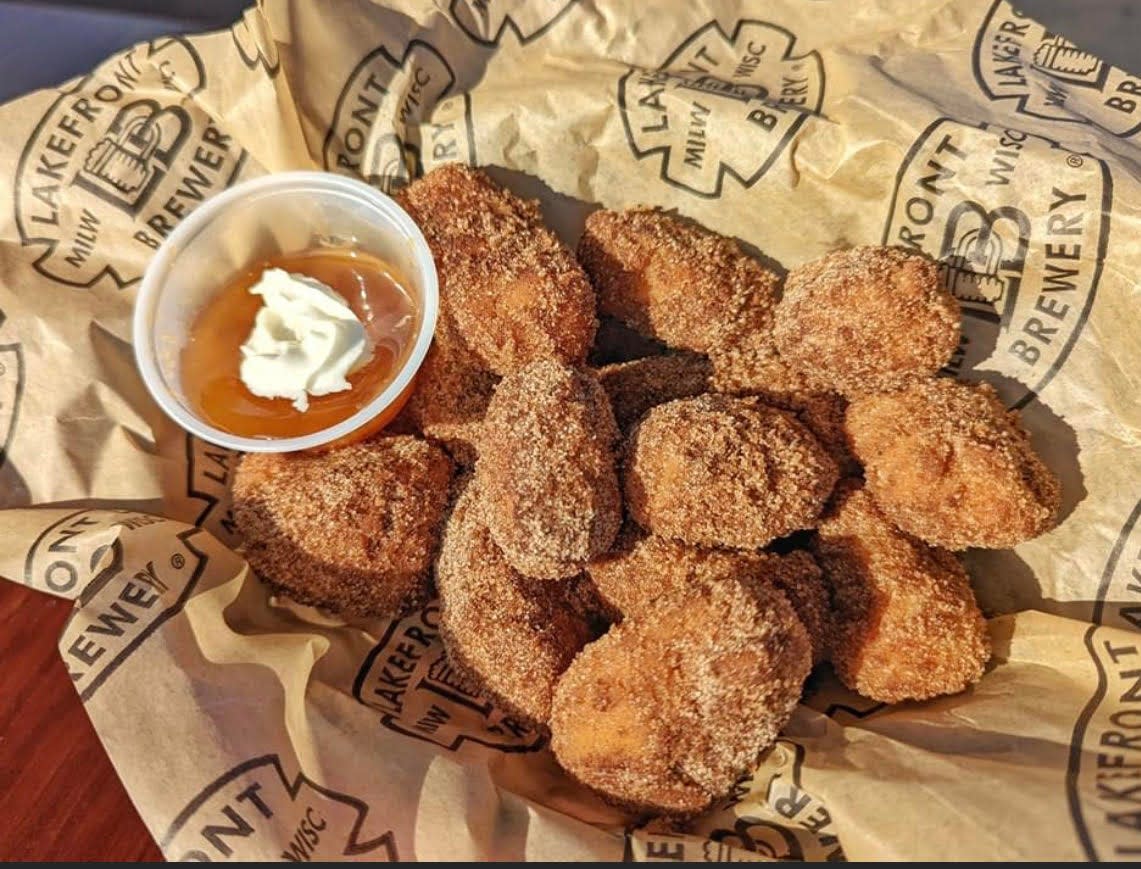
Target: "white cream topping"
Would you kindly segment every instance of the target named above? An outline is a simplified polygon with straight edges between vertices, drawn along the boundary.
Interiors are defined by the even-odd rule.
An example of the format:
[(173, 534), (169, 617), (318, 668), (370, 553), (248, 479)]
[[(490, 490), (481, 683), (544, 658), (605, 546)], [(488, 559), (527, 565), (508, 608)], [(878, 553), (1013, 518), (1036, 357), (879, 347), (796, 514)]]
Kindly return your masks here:
[(263, 298), (263, 305), (257, 313), (253, 329), (241, 349), (240, 379), (252, 393), (263, 398), (289, 398), (297, 410), (303, 412), (309, 408), (309, 398), (351, 389), (347, 376), (368, 362), (373, 350), (363, 326), (343, 297), (322, 282), (302, 274), (292, 274), (278, 268), (264, 270), (259, 282), (248, 291)]

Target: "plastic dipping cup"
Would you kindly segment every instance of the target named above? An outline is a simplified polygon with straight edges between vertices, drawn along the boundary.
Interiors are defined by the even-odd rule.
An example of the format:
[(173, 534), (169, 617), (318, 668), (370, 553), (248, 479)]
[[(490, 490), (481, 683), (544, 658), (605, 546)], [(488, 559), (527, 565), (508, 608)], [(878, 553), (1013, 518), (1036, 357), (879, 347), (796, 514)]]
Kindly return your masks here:
[[(185, 218), (163, 242), (144, 274), (134, 310), (133, 339), (137, 363), (147, 388), (161, 408), (188, 432), (214, 444), (244, 452), (289, 452), (351, 442), (373, 434), (397, 413), (412, 391), (414, 378), (430, 345), (437, 317), (439, 301), (437, 273), (431, 253), (418, 227), (393, 200), (362, 182), (325, 172), (289, 172), (265, 176), (237, 185), (212, 198)], [(353, 415), (323, 430), (302, 436), (281, 438), (237, 436), (215, 427), (196, 413), (182, 390), (181, 353), (198, 313), (235, 273), (267, 257), (313, 250), (321, 247), (354, 248), (388, 262), (399, 273), (421, 314), (412, 349), (401, 369), (383, 391)]]

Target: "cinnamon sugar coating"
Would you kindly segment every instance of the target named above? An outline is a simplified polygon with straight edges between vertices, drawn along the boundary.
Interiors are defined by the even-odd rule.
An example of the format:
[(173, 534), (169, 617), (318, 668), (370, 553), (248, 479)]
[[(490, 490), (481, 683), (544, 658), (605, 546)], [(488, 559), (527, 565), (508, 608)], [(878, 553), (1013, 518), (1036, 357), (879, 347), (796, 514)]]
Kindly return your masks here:
[(960, 306), (942, 282), (936, 263), (924, 255), (893, 247), (861, 246), (836, 252), (790, 271), (776, 315), (774, 330), (775, 346), (785, 364), (800, 371), (815, 387), (850, 395), (893, 389), (932, 375), (948, 362), (960, 338)]
[(627, 430), (652, 407), (680, 398), (691, 397), (708, 391), (711, 369), (707, 358), (692, 354), (680, 353), (671, 355), (645, 357), (627, 362), (607, 365), (597, 370), (597, 378), (610, 399), (616, 421), (622, 430)]
[(902, 529), (927, 542), (952, 549), (1010, 547), (1052, 529), (1057, 523), (1061, 492), (1059, 482), (1034, 451), (1016, 413), (1007, 411), (991, 386), (943, 378), (916, 383), (898, 392), (867, 396), (851, 403), (846, 424), (853, 450), (865, 464), (868, 489), (886, 515)]
[(597, 326), (595, 293), (571, 251), (543, 224), (537, 202), (523, 200), (494, 183), (483, 171), (459, 164), (445, 164), (401, 190), (396, 199), (420, 227), (436, 261), (440, 282), (441, 311), (449, 317), (467, 346), (487, 369), (501, 376), (538, 359), (555, 359), (570, 363), (584, 362)]
[(617, 430), (606, 394), (590, 372), (551, 361), (539, 361), (505, 377), (495, 392), (485, 418), (481, 450), (475, 473), (484, 494), (485, 522), (511, 565), (525, 575), (542, 579), (574, 576), (589, 559), (608, 550), (621, 524), (622, 508), (616, 466)]
[(735, 342), (710, 354), (712, 372), (711, 383), (714, 391), (737, 396), (756, 396), (767, 404), (792, 412), (817, 438), (836, 462), (843, 474), (859, 473), (859, 466), (849, 448), (843, 422), (848, 402), (843, 395), (811, 386), (806, 378), (790, 368), (772, 348), (770, 335)]
[(473, 467), (478, 453), (478, 444), (483, 418), (499, 378), (486, 369), (466, 346), (448, 317), (442, 314), (438, 321), (433, 341), (417, 375), (415, 386), (401, 417), (416, 431), (445, 447), (457, 463), (465, 467)]
[(478, 486), (469, 484), (458, 499), (447, 522), (437, 566), (436, 581), (441, 603), (441, 634), (450, 660), (511, 712), (530, 723), (547, 723), (556, 679), (593, 635), (585, 613), (577, 581), (535, 581), (519, 575), (507, 562), (480, 518)]
[(774, 588), (719, 581), (700, 587), (680, 605), (660, 603), (616, 626), (577, 656), (556, 686), (551, 718), (552, 747), (560, 764), (573, 776), (613, 802), (641, 811), (680, 815), (697, 813), (728, 793), (737, 779), (773, 741), (794, 710), (811, 665), (810, 640), (785, 596)]
[(321, 453), (249, 453), (241, 459), (233, 483), (233, 511), (244, 540), (243, 551), (254, 570), (274, 589), (302, 603), (352, 615), (384, 615), (408, 612), (424, 602), (448, 497), (453, 465), (442, 449), (411, 436), (385, 436)]
[(778, 537), (813, 526), (838, 477), (837, 466), (814, 436), (790, 415), (751, 398), (705, 395), (664, 404), (650, 410), (630, 433), (625, 454), (624, 487), (627, 508), (632, 518), (650, 532), (696, 545), (759, 549)]
[(702, 587), (719, 582), (733, 582), (769, 584), (785, 593), (808, 633), (813, 649), (813, 663), (826, 659), (830, 633), (830, 601), (820, 568), (810, 554), (802, 550), (783, 554), (695, 547), (673, 540), (646, 534), (631, 522), (626, 524), (610, 553), (591, 562), (586, 569), (602, 599), (622, 617), (637, 617), (662, 600), (681, 605)]
[(858, 481), (847, 481), (839, 487), (831, 513), (820, 523), (813, 548), (832, 590), (833, 614), (832, 663), (839, 678), (852, 690), (877, 701), (892, 703), (957, 693), (980, 679), (991, 652), (987, 629), (963, 566), (954, 553), (928, 545), (894, 527)]
[(622, 212), (601, 210), (590, 214), (576, 253), (598, 291), (600, 312), (617, 317), (643, 334), (674, 347), (704, 353), (726, 340), (728, 334), (749, 326), (754, 319), (769, 320), (779, 291), (779, 277), (743, 252), (735, 241), (655, 209), (634, 209)]

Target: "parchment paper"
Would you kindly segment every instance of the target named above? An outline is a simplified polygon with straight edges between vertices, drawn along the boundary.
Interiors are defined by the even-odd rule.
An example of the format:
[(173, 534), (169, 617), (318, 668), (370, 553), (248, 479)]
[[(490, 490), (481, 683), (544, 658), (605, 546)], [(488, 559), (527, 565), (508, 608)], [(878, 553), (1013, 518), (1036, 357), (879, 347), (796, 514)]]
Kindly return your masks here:
[[(268, 0), (226, 31), (135, 46), (82, 78), (0, 107), (0, 574), (78, 603), (59, 648), (97, 730), (148, 827), (169, 858), (560, 859), (1132, 859), (1141, 855), (1141, 595), (1139, 333), (1141, 83), (993, 0), (705, 0), (651, 5), (628, 0), (343, 0), (333, 3)], [(201, 201), (232, 183), (264, 172), (315, 167), (362, 176), (387, 191), (448, 160), (487, 166), (508, 187), (542, 199), (549, 222), (573, 245), (589, 208), (651, 204), (674, 208), (790, 267), (843, 245), (884, 242), (911, 245), (939, 258), (965, 312), (965, 342), (952, 368), (996, 383), (1064, 484), (1064, 523), (1013, 552), (971, 552), (967, 560), (996, 644), (992, 668), (973, 691), (929, 703), (882, 707), (846, 693), (828, 674), (817, 674), (789, 728), (729, 804), (683, 830), (638, 829), (560, 774), (540, 735), (505, 717), (450, 669), (438, 643), (435, 605), (399, 622), (341, 623), (270, 597), (239, 557), (226, 495), (236, 456), (185, 436), (150, 402), (134, 366), (128, 327), (136, 285), (157, 242)]]

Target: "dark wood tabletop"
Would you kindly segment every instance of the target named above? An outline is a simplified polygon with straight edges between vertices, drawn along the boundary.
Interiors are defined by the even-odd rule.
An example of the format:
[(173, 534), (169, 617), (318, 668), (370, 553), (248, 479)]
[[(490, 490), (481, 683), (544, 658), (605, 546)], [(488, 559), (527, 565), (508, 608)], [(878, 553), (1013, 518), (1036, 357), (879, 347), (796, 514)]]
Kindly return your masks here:
[(125, 792), (90, 723), (57, 652), (57, 640), (73, 604), (0, 579), (0, 821), (0, 861), (160, 861), (162, 856)]

